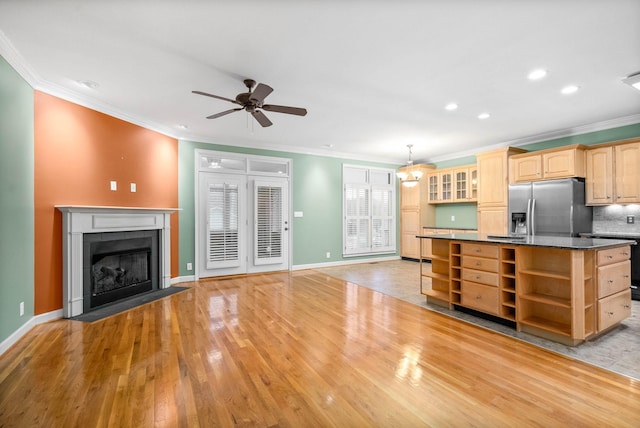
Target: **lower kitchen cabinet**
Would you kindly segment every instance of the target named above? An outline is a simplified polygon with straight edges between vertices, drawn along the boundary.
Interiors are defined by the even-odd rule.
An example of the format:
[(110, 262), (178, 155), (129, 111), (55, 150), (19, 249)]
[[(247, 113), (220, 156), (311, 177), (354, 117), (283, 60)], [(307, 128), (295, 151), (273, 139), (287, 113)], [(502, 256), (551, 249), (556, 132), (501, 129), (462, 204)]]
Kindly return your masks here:
[(630, 274), (630, 246), (597, 251), (597, 304), (598, 308), (597, 327), (598, 332), (605, 331), (631, 315), (631, 292), (630, 287), (631, 283)]

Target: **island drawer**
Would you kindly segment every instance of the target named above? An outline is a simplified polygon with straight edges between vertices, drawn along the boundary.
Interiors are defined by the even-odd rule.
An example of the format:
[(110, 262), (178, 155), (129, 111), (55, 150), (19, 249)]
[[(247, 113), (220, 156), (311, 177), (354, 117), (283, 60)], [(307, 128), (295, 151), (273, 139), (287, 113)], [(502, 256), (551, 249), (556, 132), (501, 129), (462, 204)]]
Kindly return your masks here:
[(462, 259), (462, 268), (469, 268), (491, 272), (498, 272), (498, 260), (491, 258), (485, 258), (470, 256), (464, 256)]
[(631, 284), (630, 275), (630, 259), (622, 262), (603, 266), (597, 268), (598, 298), (602, 298), (619, 292), (629, 288)]
[(498, 274), (496, 273), (487, 272), (473, 269), (468, 269), (464, 268), (462, 272), (462, 279), (466, 281), (470, 281), (484, 284), (496, 287), (498, 286)]
[(598, 303), (598, 331), (602, 331), (612, 326), (631, 315), (631, 290), (629, 289), (610, 296), (600, 300)]
[(466, 281), (462, 281), (462, 289), (461, 304), (466, 307), (478, 310), (484, 312), (497, 315), (499, 306), (498, 289), (495, 287), (484, 285)]
[(615, 263), (626, 260), (630, 259), (630, 246), (625, 246), (602, 250), (597, 251), (597, 264), (600, 266)]
[(463, 255), (471, 255), (488, 258), (493, 258), (497, 259), (498, 255), (499, 247), (496, 245), (481, 244), (463, 243), (461, 247), (461, 251)]

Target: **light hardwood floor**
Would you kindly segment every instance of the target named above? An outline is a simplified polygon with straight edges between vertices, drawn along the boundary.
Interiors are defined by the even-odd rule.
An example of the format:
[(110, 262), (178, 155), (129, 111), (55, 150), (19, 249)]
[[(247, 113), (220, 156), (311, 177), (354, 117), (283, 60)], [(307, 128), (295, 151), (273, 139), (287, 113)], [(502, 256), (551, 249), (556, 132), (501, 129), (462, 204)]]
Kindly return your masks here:
[(83, 426), (277, 426), (402, 427), (431, 426), (521, 427), (586, 426), (637, 427), (640, 420), (640, 382), (633, 380), (451, 318), (315, 271), (298, 271), (187, 283), (189, 290), (94, 323), (60, 320), (37, 326), (0, 357), (0, 426)]

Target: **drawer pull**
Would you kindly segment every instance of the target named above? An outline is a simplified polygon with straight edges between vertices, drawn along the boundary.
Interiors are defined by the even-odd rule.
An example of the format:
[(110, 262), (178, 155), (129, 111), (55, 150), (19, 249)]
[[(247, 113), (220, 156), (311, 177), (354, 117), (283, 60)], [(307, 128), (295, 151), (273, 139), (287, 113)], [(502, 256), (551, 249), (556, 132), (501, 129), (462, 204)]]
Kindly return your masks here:
[(476, 298), (478, 300), (479, 300), (483, 297), (481, 295), (477, 295)]
[(623, 278), (629, 278), (629, 275), (625, 275), (627, 274), (623, 275)]
[(479, 253), (480, 251), (481, 253), (481, 249), (480, 248), (476, 248), (476, 250), (475, 251)]
[(476, 275), (476, 279), (479, 280), (480, 280), (481, 276), (480, 278), (480, 275)]
[(609, 284), (612, 284), (614, 281), (610, 279), (607, 281)]
[(630, 305), (629, 304), (625, 304), (623, 307), (626, 309), (629, 309), (630, 307)]
[(612, 255), (608, 255), (607, 257), (608, 259), (612, 259), (614, 257)]
[(614, 312), (610, 311), (609, 311), (606, 313), (610, 316), (613, 316), (614, 314)]
[(477, 261), (476, 264), (476, 266), (481, 266), (481, 262), (479, 261)]
[(629, 254), (630, 253), (626, 252), (621, 253), (625, 256), (629, 256)]

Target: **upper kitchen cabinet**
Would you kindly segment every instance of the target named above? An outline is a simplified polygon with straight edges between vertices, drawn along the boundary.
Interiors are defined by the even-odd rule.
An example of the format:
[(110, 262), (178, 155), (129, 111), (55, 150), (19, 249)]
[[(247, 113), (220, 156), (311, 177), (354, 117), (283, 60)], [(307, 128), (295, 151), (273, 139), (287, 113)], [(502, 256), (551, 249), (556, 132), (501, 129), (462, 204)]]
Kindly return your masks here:
[(477, 165), (468, 165), (453, 168), (453, 187), (454, 185), (453, 198), (453, 202), (476, 202), (478, 195), (478, 180)]
[(586, 152), (586, 205), (598, 205), (619, 204), (640, 203), (640, 175), (638, 171), (640, 167), (640, 139), (636, 138), (603, 145), (590, 147)]
[(508, 234), (508, 195), (509, 173), (509, 157), (526, 152), (525, 150), (511, 147), (506, 147), (482, 153), (477, 155), (478, 193), (478, 229), (481, 234)]
[(415, 259), (419, 259), (421, 255), (421, 241), (415, 236), (423, 234), (422, 226), (431, 226), (435, 224), (435, 207), (428, 204), (427, 194), (428, 184), (428, 175), (435, 167), (431, 165), (420, 164), (409, 167), (398, 168), (398, 172), (409, 172), (408, 169), (417, 170), (423, 173), (423, 177), (418, 181), (417, 185), (410, 187), (400, 184), (400, 253), (401, 257)]
[(477, 192), (478, 186), (477, 169), (476, 165), (465, 165), (456, 167), (448, 168), (430, 172), (427, 177), (428, 183), (428, 202), (432, 204), (450, 203), (471, 202), (477, 201)]
[(515, 155), (509, 159), (511, 172), (510, 182), (514, 183), (550, 179), (576, 177), (585, 177), (586, 172), (585, 163), (585, 153), (586, 147), (581, 145), (573, 145)]
[(450, 169), (430, 172), (427, 177), (428, 179), (428, 202), (432, 204), (441, 203), (453, 202), (453, 171)]

